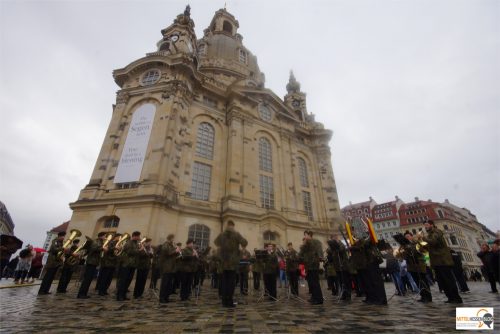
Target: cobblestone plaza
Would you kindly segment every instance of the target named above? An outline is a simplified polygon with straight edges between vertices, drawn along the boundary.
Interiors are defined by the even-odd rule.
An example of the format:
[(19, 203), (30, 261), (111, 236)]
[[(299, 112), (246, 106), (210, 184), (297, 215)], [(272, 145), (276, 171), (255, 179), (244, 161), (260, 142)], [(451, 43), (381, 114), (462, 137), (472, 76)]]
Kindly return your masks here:
[[(208, 287), (206, 280), (199, 301), (193, 298), (187, 302), (177, 302), (177, 296), (173, 297), (174, 302), (160, 306), (157, 301), (155, 291), (149, 290), (143, 299), (119, 303), (111, 295), (103, 297), (91, 293), (91, 299), (83, 300), (76, 299), (76, 283), (70, 283), (70, 289), (66, 295), (54, 294), (37, 297), (38, 285), (0, 289), (1, 311), (1, 333), (8, 333), (181, 333), (448, 333), (455, 332), (455, 305), (444, 304), (445, 296), (441, 294), (433, 287), (434, 302), (429, 304), (416, 303), (417, 295), (403, 297), (395, 296), (390, 299), (388, 306), (370, 306), (363, 303), (361, 298), (354, 298), (350, 304), (338, 303), (324, 287), (323, 294), (327, 299), (323, 305), (311, 306), (307, 303), (286, 299), (286, 289), (279, 289), (279, 302), (259, 301), (260, 294), (251, 290), (248, 296), (241, 296), (237, 290), (235, 294), (238, 305), (235, 309), (221, 308), (216, 291)], [(468, 283), (472, 293), (461, 295), (465, 303), (460, 307), (494, 307), (500, 305), (500, 295), (488, 293), (489, 287), (487, 282), (477, 283)], [(394, 289), (393, 283), (385, 283), (388, 299), (392, 296)], [(307, 287), (300, 287), (300, 296), (307, 299)], [(499, 328), (498, 315), (494, 325)]]

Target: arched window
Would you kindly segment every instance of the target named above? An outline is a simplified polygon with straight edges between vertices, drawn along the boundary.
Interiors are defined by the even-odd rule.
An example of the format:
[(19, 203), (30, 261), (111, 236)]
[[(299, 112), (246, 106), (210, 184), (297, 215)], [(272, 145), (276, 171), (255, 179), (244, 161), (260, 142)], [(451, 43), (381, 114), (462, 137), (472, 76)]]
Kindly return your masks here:
[(105, 228), (117, 228), (119, 224), (120, 219), (116, 216), (112, 216), (108, 218), (107, 218), (104, 223), (103, 226)]
[(223, 24), (223, 31), (227, 32), (231, 34), (232, 34), (232, 32), (233, 28), (231, 23), (227, 21), (224, 21)]
[(263, 233), (263, 237), (264, 243), (275, 243), (277, 239), (277, 233), (275, 232), (270, 231), (266, 231)]
[(303, 187), (309, 187), (308, 181), (307, 168), (306, 164), (304, 159), (300, 158), (298, 158), (298, 163), (300, 180), (302, 188)]
[(196, 245), (198, 245), (200, 250), (204, 250), (205, 249), (209, 246), (210, 238), (210, 230), (207, 226), (200, 224), (194, 224), (189, 227), (188, 238), (192, 238), (194, 241)]
[(259, 140), (259, 164), (260, 170), (268, 172), (272, 172), (272, 151), (271, 144), (267, 138), (261, 137)]
[(197, 156), (212, 160), (213, 156), (214, 136), (214, 130), (213, 126), (208, 123), (204, 122), (199, 125), (198, 130), (197, 136), (196, 153)]
[(191, 198), (199, 200), (209, 201), (209, 196), (211, 180), (211, 166), (209, 165), (198, 162), (194, 162), (193, 167), (192, 179), (191, 192)]

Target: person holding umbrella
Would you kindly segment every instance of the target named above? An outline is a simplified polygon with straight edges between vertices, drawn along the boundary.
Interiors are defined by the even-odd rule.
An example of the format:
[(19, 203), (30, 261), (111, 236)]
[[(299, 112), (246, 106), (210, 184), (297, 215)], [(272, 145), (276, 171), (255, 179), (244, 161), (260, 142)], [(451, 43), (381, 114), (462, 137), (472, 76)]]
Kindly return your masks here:
[(31, 265), (30, 269), (28, 273), (27, 280), (30, 283), (34, 283), (36, 278), (37, 279), (38, 279), (40, 275), (43, 266), (42, 261), (43, 257), (43, 253), (46, 252), (44, 249), (35, 247), (33, 250), (35, 252), (35, 256), (32, 258)]

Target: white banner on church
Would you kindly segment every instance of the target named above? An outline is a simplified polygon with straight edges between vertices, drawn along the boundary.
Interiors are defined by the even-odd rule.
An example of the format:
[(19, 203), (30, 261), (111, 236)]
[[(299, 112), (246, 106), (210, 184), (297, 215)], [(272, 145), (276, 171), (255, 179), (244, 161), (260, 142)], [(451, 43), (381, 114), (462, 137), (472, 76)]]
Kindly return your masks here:
[(156, 109), (155, 105), (150, 103), (142, 105), (134, 112), (122, 153), (114, 180), (114, 183), (119, 183), (136, 182), (140, 180), (141, 173), (148, 144), (153, 124), (154, 117)]

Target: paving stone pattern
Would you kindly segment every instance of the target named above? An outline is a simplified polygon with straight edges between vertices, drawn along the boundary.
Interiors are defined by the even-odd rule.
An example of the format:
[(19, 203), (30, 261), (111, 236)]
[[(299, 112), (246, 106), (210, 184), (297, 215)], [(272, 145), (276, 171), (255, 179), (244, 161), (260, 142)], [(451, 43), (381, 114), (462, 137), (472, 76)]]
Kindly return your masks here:
[[(177, 301), (178, 295), (173, 296), (174, 302), (160, 306), (157, 301), (157, 291), (147, 290), (143, 299), (117, 302), (112, 294), (105, 297), (98, 296), (91, 287), (91, 298), (86, 300), (76, 299), (77, 286), (71, 281), (68, 293), (37, 296), (38, 286), (27, 286), (0, 289), (0, 333), (209, 333), (406, 333), (455, 333), (455, 305), (444, 304), (445, 296), (433, 289), (434, 303), (423, 305), (415, 301), (419, 296), (392, 297), (388, 306), (374, 306), (362, 304), (362, 298), (354, 298), (350, 304), (340, 303), (323, 287), (324, 296), (328, 298), (323, 305), (311, 306), (307, 303), (286, 299), (286, 290), (278, 288), (281, 300), (273, 302), (266, 299), (259, 301), (260, 294), (251, 290), (249, 296), (240, 296), (237, 288), (235, 295), (239, 305), (233, 309), (221, 308), (216, 291), (207, 286), (209, 282), (205, 281), (201, 296), (198, 301), (194, 298), (186, 302)], [(484, 306), (495, 307), (495, 329), (500, 328), (500, 298), (498, 294), (488, 293), (489, 283), (469, 283), (471, 293), (462, 295), (464, 302), (463, 307), (477, 307)], [(386, 290), (389, 298), (394, 291), (394, 284), (386, 283)], [(300, 296), (307, 299), (307, 288), (301, 287)]]

